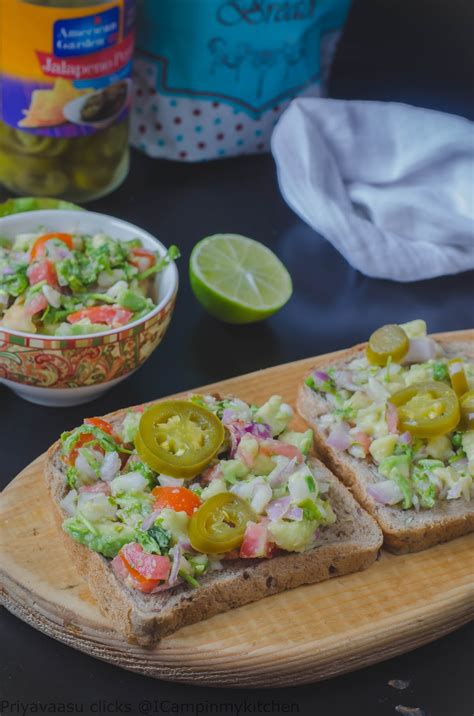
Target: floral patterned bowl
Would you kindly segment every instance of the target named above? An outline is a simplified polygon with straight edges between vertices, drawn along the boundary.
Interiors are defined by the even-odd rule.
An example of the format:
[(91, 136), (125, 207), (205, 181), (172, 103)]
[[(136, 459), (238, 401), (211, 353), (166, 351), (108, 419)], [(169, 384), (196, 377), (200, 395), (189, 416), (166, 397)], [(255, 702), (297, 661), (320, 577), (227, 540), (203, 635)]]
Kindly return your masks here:
[[(51, 406), (68, 406), (88, 402), (123, 380), (143, 364), (162, 340), (171, 319), (178, 287), (178, 271), (172, 263), (156, 276), (155, 295), (156, 308), (144, 317), (121, 328), (79, 337), (55, 337), (19, 332), (0, 326), (0, 380), (20, 396), (34, 403)], [(100, 213), (50, 210), (17, 214), (0, 219), (0, 235), (7, 238), (44, 228), (45, 232), (54, 231), (85, 233), (103, 232), (125, 241), (140, 237), (144, 247), (165, 254), (166, 248), (149, 233), (127, 222)]]

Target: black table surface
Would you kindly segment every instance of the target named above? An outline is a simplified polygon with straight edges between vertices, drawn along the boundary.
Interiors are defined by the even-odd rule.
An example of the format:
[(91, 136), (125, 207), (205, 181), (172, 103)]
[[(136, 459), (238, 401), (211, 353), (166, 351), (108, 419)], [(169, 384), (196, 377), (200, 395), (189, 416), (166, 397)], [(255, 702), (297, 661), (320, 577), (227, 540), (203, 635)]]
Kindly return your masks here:
[[(431, 331), (464, 329), (472, 325), (473, 272), (405, 285), (368, 278), (351, 268), (329, 244), (301, 223), (282, 200), (277, 187), (273, 162), (269, 156), (256, 156), (198, 165), (152, 161), (134, 152), (130, 175), (118, 192), (87, 207), (126, 219), (147, 229), (168, 244), (175, 243), (181, 247), (179, 295), (175, 315), (163, 343), (138, 372), (103, 397), (86, 406), (64, 409), (45, 408), (26, 403), (0, 385), (0, 487), (4, 487), (18, 472), (53, 442), (61, 431), (75, 426), (87, 415), (100, 414), (224, 378), (345, 347), (365, 339), (379, 324), (425, 317)], [(2, 657), (0, 661), (0, 713), (24, 713), (25, 706), (55, 713), (81, 711), (85, 713), (166, 713), (199, 714), (282, 713), (383, 716), (396, 713), (396, 705), (421, 709), (413, 716), (467, 716), (472, 714), (472, 661), (473, 631), (471, 626), (397, 658), (322, 683), (300, 687), (256, 691), (197, 687), (156, 681), (121, 670), (74, 651), (27, 626), (3, 609), (0, 614)], [(224, 325), (204, 313), (192, 296), (187, 276), (187, 262), (192, 247), (200, 238), (218, 232), (232, 232), (252, 236), (272, 248), (286, 264), (294, 280), (294, 296), (282, 311), (261, 325), (239, 326)], [(332, 84), (334, 95), (372, 97), (376, 86), (355, 74), (351, 23), (340, 61), (341, 69)], [(420, 104), (433, 105), (432, 87), (424, 100), (420, 85), (411, 86), (408, 69), (403, 83), (398, 64), (395, 98), (413, 102), (414, 91)], [(457, 85), (440, 96), (440, 108), (470, 116), (466, 92)], [(387, 683), (395, 678), (410, 681), (407, 690), (399, 691)], [(380, 2), (393, 11), (395, 2)], [(408, 87), (404, 98), (400, 88)], [(351, 21), (357, 25), (360, 14)]]

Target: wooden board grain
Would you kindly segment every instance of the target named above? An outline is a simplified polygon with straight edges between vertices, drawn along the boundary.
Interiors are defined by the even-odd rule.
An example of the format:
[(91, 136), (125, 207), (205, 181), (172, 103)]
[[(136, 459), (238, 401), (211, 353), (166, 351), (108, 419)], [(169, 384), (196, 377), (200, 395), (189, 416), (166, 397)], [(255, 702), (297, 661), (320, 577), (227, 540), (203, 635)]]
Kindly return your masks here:
[[(414, 648), (450, 632), (469, 621), (473, 615), (473, 534), (420, 553), (396, 557), (384, 552), (376, 563), (366, 571), (280, 594), (180, 630), (151, 650), (127, 644), (101, 614), (85, 583), (80, 579), (64, 548), (53, 519), (42, 475), (44, 456), (31, 463), (0, 495), (0, 599), (7, 609), (39, 630), (77, 649), (121, 667), (157, 678), (206, 685), (244, 687), (282, 686), (313, 682), (368, 665)], [(293, 403), (300, 382), (309, 368), (329, 358), (323, 355), (213, 384), (205, 389), (237, 394), (250, 401), (260, 402), (272, 393), (278, 393)], [(464, 332), (452, 335), (462, 338), (468, 335)]]

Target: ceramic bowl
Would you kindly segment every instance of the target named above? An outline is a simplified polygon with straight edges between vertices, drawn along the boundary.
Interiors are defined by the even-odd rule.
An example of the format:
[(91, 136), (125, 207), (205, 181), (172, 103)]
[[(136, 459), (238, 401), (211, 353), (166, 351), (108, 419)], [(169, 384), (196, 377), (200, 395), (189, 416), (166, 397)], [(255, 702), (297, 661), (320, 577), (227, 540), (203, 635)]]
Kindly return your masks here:
[[(0, 380), (21, 397), (34, 403), (51, 406), (69, 406), (88, 402), (126, 378), (143, 364), (160, 343), (170, 322), (175, 303), (178, 286), (178, 274), (175, 264), (172, 263), (156, 276), (155, 291), (156, 308), (144, 317), (123, 327), (85, 336), (69, 337), (56, 337), (20, 332), (0, 326)], [(165, 254), (166, 247), (152, 235), (132, 224), (104, 214), (63, 210), (45, 210), (13, 215), (0, 219), (0, 236), (11, 238), (20, 233), (33, 232), (44, 228), (45, 232), (56, 231), (93, 234), (99, 231), (122, 240), (141, 239), (144, 247)]]

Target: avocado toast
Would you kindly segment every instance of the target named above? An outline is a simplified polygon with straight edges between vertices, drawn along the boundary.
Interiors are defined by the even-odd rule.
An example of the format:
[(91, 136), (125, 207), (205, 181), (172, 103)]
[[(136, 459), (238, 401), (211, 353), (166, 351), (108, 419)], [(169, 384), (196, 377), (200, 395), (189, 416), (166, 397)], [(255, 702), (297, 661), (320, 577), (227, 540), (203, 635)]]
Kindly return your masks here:
[(400, 327), (406, 338), (405, 353), (391, 360), (389, 354), (378, 363), (370, 361), (370, 348), (360, 345), (346, 351), (332, 364), (317, 364), (301, 388), (297, 403), (299, 412), (313, 429), (317, 453), (350, 490), (362, 506), (376, 518), (383, 531), (385, 547), (396, 553), (415, 552), (474, 530), (473, 476), (474, 472), (474, 435), (470, 405), (474, 383), (474, 337), (472, 331), (464, 331), (456, 338), (434, 340), (426, 336), (426, 326), (423, 321), (413, 321)]
[[(183, 401), (167, 401), (90, 420), (64, 436), (49, 451), (45, 476), (67, 549), (110, 622), (131, 641), (148, 646), (178, 628), (284, 590), (364, 569), (376, 559), (383, 538), (378, 526), (323, 464), (311, 455), (312, 431), (297, 433), (288, 428), (293, 411), (275, 395), (260, 408), (235, 398), (194, 395)], [(152, 424), (162, 449), (150, 452), (148, 425)], [(159, 468), (165, 447), (170, 455), (167, 474)], [(195, 448), (194, 460), (181, 460), (188, 444)], [(198, 463), (200, 472), (189, 478)], [(200, 460), (207, 451), (208, 460)]]

